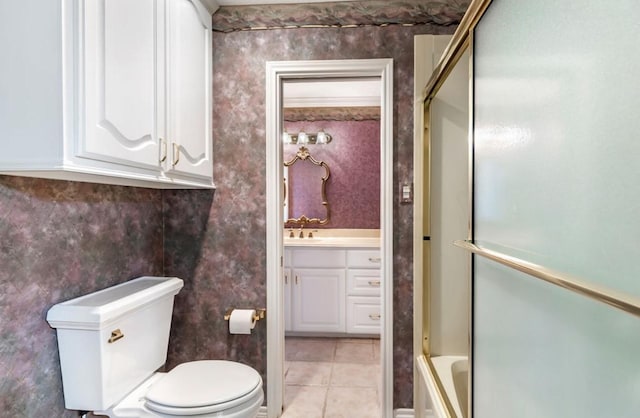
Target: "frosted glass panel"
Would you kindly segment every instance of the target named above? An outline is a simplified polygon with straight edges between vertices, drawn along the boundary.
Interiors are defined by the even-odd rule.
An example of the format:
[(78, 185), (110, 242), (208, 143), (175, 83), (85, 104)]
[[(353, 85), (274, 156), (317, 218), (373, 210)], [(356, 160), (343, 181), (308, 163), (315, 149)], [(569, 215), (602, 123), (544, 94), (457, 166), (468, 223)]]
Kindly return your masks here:
[(636, 13), (623, 12), (637, 9), (637, 0), (610, 2), (592, 0), (561, 2), (553, 0), (519, 1), (495, 0), (475, 31), (475, 134), (477, 199), (475, 209), (476, 240), (484, 240), (504, 246), (525, 259), (636, 295), (640, 295), (640, 113), (640, 56), (636, 53), (640, 30)]
[[(629, 294), (640, 296), (640, 84), (640, 56), (636, 53), (640, 30), (637, 15), (637, 0), (606, 1), (494, 0), (476, 29), (474, 40), (474, 239), (500, 251)], [(474, 273), (474, 418), (568, 418), (640, 417), (640, 322), (639, 318), (475, 256)]]
[(476, 257), (475, 266), (476, 290), (474, 348), (474, 418), (635, 418), (640, 416), (640, 319), (514, 271), (493, 262)]
[(469, 312), (468, 308), (470, 293), (470, 254), (453, 245), (454, 240), (468, 238), (470, 209), (469, 192), (469, 54), (465, 52), (431, 103), (430, 108), (431, 121), (430, 126), (430, 235), (431, 239), (429, 300), (426, 305), (430, 309), (429, 332), (430, 355), (469, 355)]

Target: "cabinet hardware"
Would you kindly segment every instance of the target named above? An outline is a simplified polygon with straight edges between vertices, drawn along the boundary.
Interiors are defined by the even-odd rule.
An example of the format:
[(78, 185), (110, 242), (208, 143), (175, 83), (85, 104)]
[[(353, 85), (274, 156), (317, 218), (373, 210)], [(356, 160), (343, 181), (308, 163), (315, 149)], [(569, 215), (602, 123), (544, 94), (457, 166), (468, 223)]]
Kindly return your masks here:
[(284, 278), (285, 284), (288, 284), (288, 275), (284, 275)]
[(381, 281), (379, 280), (371, 280), (367, 283), (371, 286), (380, 287), (381, 283)]
[(125, 337), (124, 336), (124, 335), (120, 329), (116, 329), (112, 331), (111, 334), (110, 338), (108, 339), (108, 343), (113, 343)]
[(373, 263), (379, 263), (381, 262), (381, 258), (379, 257), (369, 257), (368, 260)]
[(298, 277), (296, 274), (295, 279), (295, 284), (298, 284)]
[(369, 314), (369, 318), (373, 320), (379, 320), (381, 319), (381, 315), (379, 314)]
[(162, 146), (162, 155), (160, 161), (162, 163), (166, 161), (167, 157), (167, 143), (165, 139), (161, 138), (160, 139)]
[(179, 146), (177, 143), (173, 142), (172, 144), (173, 148), (173, 157), (172, 166), (176, 167), (175, 166), (179, 163), (179, 156), (180, 158), (179, 150)]

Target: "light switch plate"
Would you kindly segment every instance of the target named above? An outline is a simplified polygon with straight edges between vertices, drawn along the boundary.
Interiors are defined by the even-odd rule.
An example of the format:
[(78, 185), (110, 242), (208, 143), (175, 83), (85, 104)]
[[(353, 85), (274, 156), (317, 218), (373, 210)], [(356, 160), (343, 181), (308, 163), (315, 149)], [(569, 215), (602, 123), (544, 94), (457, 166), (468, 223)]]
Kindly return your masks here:
[(399, 192), (400, 194), (400, 202), (403, 203), (412, 203), (413, 201), (413, 183), (407, 182), (400, 184)]

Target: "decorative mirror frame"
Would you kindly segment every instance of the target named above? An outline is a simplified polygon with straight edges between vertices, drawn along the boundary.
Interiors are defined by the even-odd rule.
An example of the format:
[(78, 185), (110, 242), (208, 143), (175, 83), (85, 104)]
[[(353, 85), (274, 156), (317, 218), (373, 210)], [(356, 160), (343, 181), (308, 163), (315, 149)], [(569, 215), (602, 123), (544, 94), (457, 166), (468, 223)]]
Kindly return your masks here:
[(326, 212), (326, 216), (324, 219), (316, 218), (310, 218), (303, 214), (298, 218), (289, 218), (284, 222), (287, 224), (294, 224), (303, 227), (309, 224), (313, 224), (324, 225), (328, 223), (330, 219), (330, 208), (326, 193), (326, 185), (330, 175), (330, 170), (327, 164), (323, 161), (318, 161), (312, 156), (306, 147), (302, 146), (297, 152), (296, 155), (289, 161), (283, 163), (285, 167), (292, 167), (296, 162), (308, 160), (313, 164), (324, 168), (326, 174), (321, 179), (321, 197), (322, 201), (321, 203), (325, 208)]

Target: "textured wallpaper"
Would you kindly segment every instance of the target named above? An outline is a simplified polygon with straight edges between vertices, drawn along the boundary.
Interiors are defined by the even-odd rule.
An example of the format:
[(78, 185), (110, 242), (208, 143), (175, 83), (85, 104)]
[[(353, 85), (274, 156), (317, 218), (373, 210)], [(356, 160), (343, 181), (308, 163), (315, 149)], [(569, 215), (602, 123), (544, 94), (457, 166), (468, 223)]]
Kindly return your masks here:
[[(394, 58), (394, 166), (393, 168), (395, 197), (399, 181), (412, 181), (413, 141), (413, 35), (451, 33), (454, 28), (429, 25), (405, 27), (400, 26), (345, 28), (313, 28), (213, 33), (214, 61), (214, 117), (213, 121), (215, 198), (205, 193), (195, 194), (189, 191), (167, 192), (165, 204), (165, 273), (184, 277), (187, 284), (177, 303), (170, 355), (171, 364), (196, 358), (221, 357), (244, 361), (266, 375), (266, 332), (264, 324), (258, 324), (256, 332), (250, 336), (229, 336), (222, 315), (228, 306), (266, 306), (265, 195), (265, 61), (276, 60)], [(412, 205), (401, 205), (394, 199), (393, 276), (394, 296), (394, 407), (412, 408), (412, 326)], [(193, 210), (203, 227), (204, 231), (194, 225)]]
[[(327, 200), (330, 208), (330, 221), (325, 225), (320, 226), (310, 225), (309, 228), (379, 229), (380, 225), (380, 122), (372, 120), (364, 121), (326, 121), (304, 122), (284, 122), (285, 129), (291, 133), (324, 131), (332, 135), (333, 139), (328, 145), (308, 145), (309, 153), (318, 161), (323, 161), (329, 166), (330, 174), (326, 187)], [(304, 212), (297, 205), (311, 200), (317, 204), (320, 200), (320, 183), (314, 184), (314, 188), (303, 187), (299, 189), (293, 188), (296, 184), (296, 178), (291, 175), (295, 170), (290, 172), (290, 189), (289, 198), (291, 213), (297, 217)], [(299, 145), (284, 145), (284, 161), (289, 161), (296, 155)], [(294, 166), (312, 163), (299, 161)]]
[[(223, 8), (214, 16), (213, 57), (214, 73), (213, 142), (216, 191), (170, 191), (0, 176), (0, 382), (0, 414), (13, 417), (76, 417), (77, 413), (64, 410), (55, 332), (45, 321), (46, 312), (51, 305), (145, 274), (177, 275), (185, 280), (185, 287), (177, 297), (169, 353), (169, 368), (182, 361), (210, 358), (227, 358), (250, 364), (266, 375), (266, 323), (259, 323), (252, 335), (229, 335), (223, 315), (227, 307), (262, 307), (266, 305), (265, 192), (265, 63), (270, 60), (394, 58), (394, 196), (399, 181), (412, 181), (413, 35), (452, 33), (469, 1), (443, 0), (429, 1), (407, 0), (325, 4), (320, 6)], [(394, 202), (394, 297), (394, 407), (412, 408), (412, 207)], [(258, 21), (263, 18), (281, 19), (287, 15), (296, 20), (292, 26), (307, 26), (319, 22), (334, 27), (263, 30), (240, 30), (271, 23)], [(286, 20), (273, 23), (273, 27), (290, 23)], [(426, 23), (415, 16), (428, 14)], [(414, 26), (401, 26), (403, 20)]]
[(299, 28), (324, 26), (331, 27), (349, 27), (401, 25), (421, 25), (421, 24), (446, 26), (455, 25), (459, 22), (471, 0), (368, 0), (352, 2), (326, 2), (315, 4), (306, 4), (302, 3), (227, 7), (223, 7), (214, 15), (213, 26), (215, 31), (225, 32), (271, 28)]
[(77, 417), (77, 413), (65, 410), (64, 405), (56, 335), (45, 320), (47, 310), (54, 304), (104, 288), (141, 275), (162, 275), (162, 200), (160, 191), (137, 188), (0, 176), (0, 417)]

